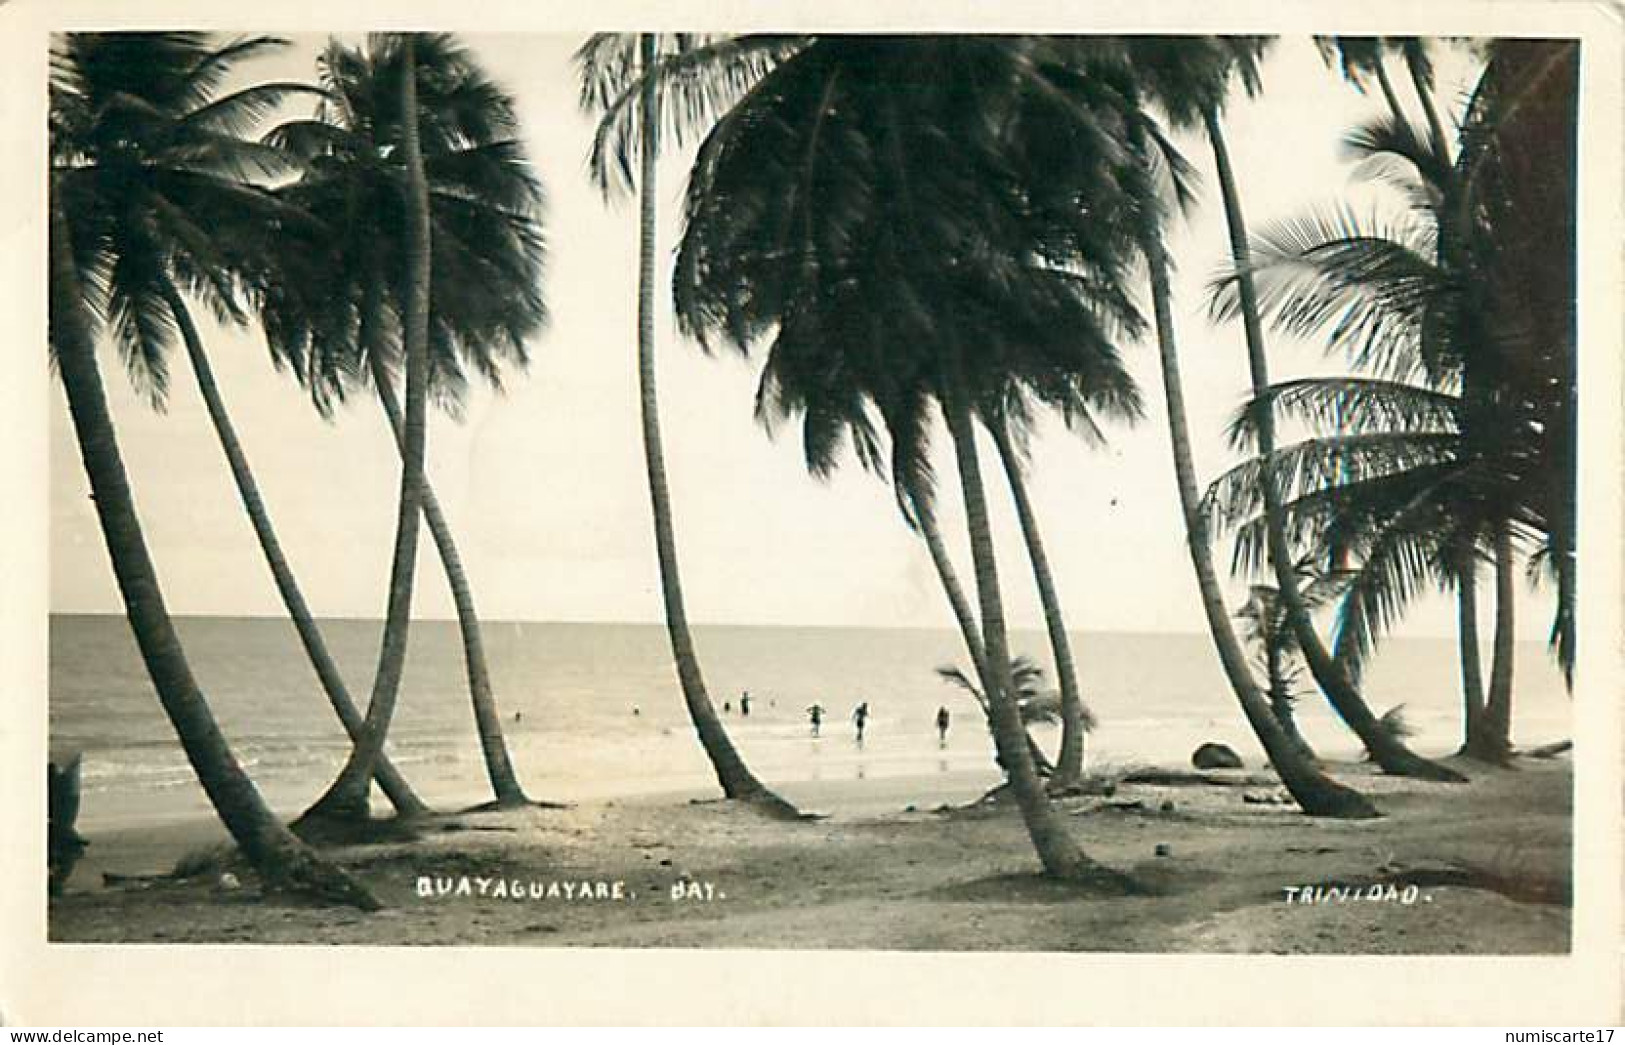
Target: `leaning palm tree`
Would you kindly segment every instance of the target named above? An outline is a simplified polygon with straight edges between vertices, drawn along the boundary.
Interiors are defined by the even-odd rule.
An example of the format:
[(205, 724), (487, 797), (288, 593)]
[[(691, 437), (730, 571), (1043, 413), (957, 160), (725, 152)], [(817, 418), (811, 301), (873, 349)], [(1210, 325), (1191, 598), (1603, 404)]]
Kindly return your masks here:
[(327, 820), (355, 821), (368, 819), (370, 784), (394, 714), (407, 651), (419, 529), (427, 429), (426, 420), (429, 375), (429, 318), (431, 267), (431, 224), (428, 188), (420, 142), (414, 34), (377, 41), (377, 46), (399, 49), (400, 149), (405, 174), (400, 186), (405, 210), (402, 343), (405, 365), (405, 406), (399, 503), (387, 606), (373, 690), (360, 736), (336, 778), (302, 819), (317, 825)]
[[(1061, 743), (1050, 787), (1063, 787), (1077, 781), (1083, 774), (1086, 736), (1093, 717), (1083, 700), (1062, 606), (1027, 485), (1024, 431), (1028, 419), (1025, 401), (1019, 396), (1007, 396), (982, 409), (981, 418), (994, 443), (1017, 514), (1044, 617), (1059, 688), (1059, 715), (1062, 727)], [(1099, 430), (1085, 409), (1076, 415), (1081, 421), (1073, 426), (1098, 438)]]
[[(1268, 360), (1252, 271), (1249, 241), (1238, 187), (1221, 118), (1229, 84), (1237, 78), (1250, 91), (1258, 89), (1258, 62), (1268, 42), (1257, 38), (1221, 38), (1207, 63), (1190, 62), (1180, 56), (1180, 44), (1142, 44), (1143, 70), (1153, 75), (1154, 94), (1176, 123), (1199, 124), (1212, 149), (1226, 219), (1239, 312), (1243, 325), (1254, 397), (1262, 396), (1270, 385)], [(1462, 782), (1466, 777), (1451, 768), (1418, 755), (1380, 725), (1353, 680), (1323, 644), (1291, 570), (1296, 559), (1287, 540), (1282, 515), (1280, 492), (1268, 481), (1262, 489), (1269, 562), (1308, 667), (1327, 699), (1387, 773), (1447, 782)], [(1257, 439), (1260, 457), (1268, 458), (1275, 453), (1274, 420), (1266, 410), (1259, 415)]]
[(1150, 100), (1163, 96), (1181, 103), (1185, 91), (1163, 82), (1167, 70), (1185, 62), (1213, 62), (1215, 44), (1139, 38), (1107, 41), (1104, 56), (1091, 48), (1074, 56), (1077, 76), (1085, 83), (1095, 79), (1119, 83), (1125, 118), (1124, 138), (1141, 169), (1143, 198), (1137, 207), (1136, 246), (1144, 263), (1150, 289), (1176, 483), (1185, 529), (1186, 541), (1206, 622), (1221, 666), (1244, 715), (1288, 791), (1308, 815), (1366, 818), (1378, 815), (1375, 807), (1358, 792), (1331, 779), (1292, 743), (1259, 688), (1228, 611), (1213, 560), (1207, 519), (1201, 509), (1184, 396), (1169, 276), (1171, 264), (1163, 243), (1164, 197), (1186, 210), (1192, 201), (1190, 168), (1148, 112)]
[(151, 284), (133, 280), (128, 258), (169, 262), (169, 270), (147, 273), (148, 281), (172, 280), (174, 257), (118, 249), (120, 243), (149, 234), (120, 204), (136, 187), (215, 182), (220, 193), (230, 193), (237, 172), (219, 163), (221, 152), (205, 147), (168, 150), (162, 133), (178, 123), (207, 124), (210, 99), (236, 59), (269, 48), (270, 41), (248, 40), (222, 46), (200, 33), (105, 34), (79, 33), (65, 35), (53, 52), (50, 116), (50, 339), (99, 520), (130, 624), (158, 698), (210, 802), (244, 855), (268, 884), (370, 909), (378, 905), (369, 892), (340, 869), (320, 859), (278, 821), (234, 755), (194, 677), (164, 602), (117, 442), (96, 359), (97, 317), (109, 316), (132, 367), (161, 375), (161, 347), (173, 316), (162, 297), (136, 291)]
[[(1399, 615), (1417, 585), (1430, 574), (1458, 590), (1467, 740), (1463, 752), (1498, 762), (1506, 757), (1510, 699), (1515, 531), (1552, 533), (1551, 472), (1560, 472), (1549, 437), (1556, 408), (1540, 392), (1551, 382), (1507, 363), (1525, 354), (1509, 347), (1493, 271), (1504, 250), (1488, 207), (1466, 206), (1456, 190), (1473, 182), (1474, 149), (1465, 149), (1457, 171), (1449, 171), (1438, 151), (1423, 147), (1406, 126), (1383, 122), (1350, 136), (1356, 151), (1384, 159), (1385, 177), (1408, 173), (1405, 184), (1414, 202), (1410, 218), (1377, 224), (1343, 212), (1313, 214), (1269, 227), (1253, 242), (1253, 269), (1262, 309), (1279, 327), (1302, 335), (1327, 334), (1329, 348), (1347, 351), (1358, 366), (1392, 375), (1378, 378), (1321, 379), (1280, 384), (1238, 417), (1237, 434), (1253, 440), (1261, 418), (1276, 411), (1300, 417), (1324, 434), (1249, 463), (1215, 487), (1213, 500), (1232, 521), (1262, 509), (1261, 489), (1296, 490), (1285, 508), (1299, 543), (1357, 551), (1363, 560), (1340, 613), (1337, 659), (1356, 670), (1378, 631)], [(1487, 700), (1479, 676), (1475, 584), (1478, 558), (1492, 548), (1497, 582), (1495, 655)], [(1257, 515), (1238, 537), (1238, 557), (1257, 561), (1267, 539)], [(1236, 290), (1227, 283), (1220, 288), (1219, 308), (1234, 310)]]
[[(810, 380), (807, 373), (783, 382), (775, 372), (776, 356), (764, 368), (757, 403), (757, 418), (771, 435), (785, 422), (799, 416), (807, 469), (816, 479), (825, 480), (840, 467), (842, 444), (850, 444), (864, 470), (892, 482), (903, 523), (925, 544), (960, 633), (981, 693), (988, 691), (986, 651), (975, 611), (966, 595), (936, 518), (935, 478), (930, 464), (928, 427), (936, 417), (917, 390), (878, 408), (879, 424), (863, 391), (831, 374), (836, 380)], [(1069, 773), (1050, 761), (1029, 734), (1026, 746), (1040, 775), (1046, 777), (1053, 792), (1079, 781), (1083, 743), (1068, 744), (1068, 731), (1085, 734), (1095, 729), (1096, 719), (1080, 701), (1069, 707), (1065, 695), (1057, 692), (1052, 716), (1023, 721), (1060, 721), (1063, 731), (1062, 753), (1072, 748), (1079, 766)], [(1015, 667), (1018, 683), (1031, 677), (1036, 667)], [(1031, 413), (1023, 403), (1020, 411), (1024, 428)], [(881, 446), (888, 434), (893, 447), (888, 455)], [(985, 714), (991, 710), (984, 698), (978, 701)], [(1084, 403), (1073, 407), (1087, 419)], [(1019, 467), (1025, 462), (1018, 457), (1013, 463)]]
[[(1520, 505), (1516, 477), (1534, 432), (1503, 410), (1493, 422), (1461, 395), (1403, 382), (1368, 378), (1324, 378), (1285, 382), (1270, 389), (1270, 409), (1310, 426), (1311, 437), (1281, 448), (1270, 462), (1251, 459), (1214, 482), (1206, 504), (1223, 525), (1237, 525), (1236, 564), (1241, 571), (1257, 566), (1267, 551), (1261, 484), (1269, 480), (1284, 492), (1283, 508), (1294, 544), (1322, 560), (1335, 557), (1345, 564), (1333, 653), (1353, 678), (1358, 676), (1380, 637), (1401, 617), (1414, 597), (1429, 584), (1458, 589), (1464, 689), (1464, 753), (1497, 761), (1505, 758), (1493, 726), (1509, 699), (1513, 595), (1504, 581), (1517, 573), (1510, 546), (1500, 535), (1539, 526), (1538, 516)], [(1476, 607), (1470, 594), (1479, 559), (1493, 546), (1496, 557), (1496, 653), (1491, 672), (1491, 697), (1497, 718), (1485, 718), (1486, 699), (1474, 672), (1478, 665)], [(1238, 416), (1234, 434), (1245, 444), (1253, 438), (1259, 408), (1248, 405)]]
[[(279, 197), (321, 221), (317, 236), (283, 236), (280, 249), (268, 253), (257, 302), (275, 358), (307, 387), (318, 410), (330, 416), (332, 404), (360, 388), (378, 401), (397, 446), (404, 453), (405, 426), (396, 389), (403, 343), (406, 285), (390, 259), (401, 255), (407, 218), (401, 188), (400, 49), (378, 39), (362, 49), (331, 43), (317, 61), (324, 98), (313, 117), (282, 123), (265, 137), (301, 163), (302, 177), (279, 190)], [(546, 321), (541, 289), (543, 242), (540, 220), (543, 193), (518, 142), (513, 102), (453, 38), (433, 33), (419, 38), (419, 134), (431, 209), (430, 368), (431, 396), (450, 413), (457, 413), (472, 369), (500, 391), (503, 366), (526, 363), (526, 342)], [(527, 804), (503, 734), (473, 592), (449, 523), (425, 476), (421, 507), (454, 600), (476, 728), (496, 807)]]
[[(1461, 209), (1450, 201), (1459, 193), (1454, 181), (1457, 172), (1450, 158), (1450, 143), (1433, 96), (1434, 74), (1427, 41), (1417, 38), (1359, 38), (1325, 37), (1316, 39), (1323, 60), (1338, 65), (1345, 79), (1363, 92), (1365, 76), (1374, 72), (1382, 83), (1392, 120), (1390, 133), (1383, 135), (1400, 147), (1384, 150), (1401, 158), (1400, 184), (1417, 202), (1412, 205), (1437, 227), (1428, 247), (1436, 264), (1446, 261), (1450, 237), (1439, 234), (1450, 216)], [(1458, 637), (1464, 705), (1464, 754), (1480, 752), (1483, 746), (1479, 724), (1485, 698), (1478, 638), (1477, 585), (1478, 564), (1472, 540), (1467, 538), (1455, 549), (1447, 573), (1455, 583), (1458, 612)], [(1414, 132), (1385, 74), (1384, 53), (1396, 51), (1402, 56), (1426, 120), (1430, 137), (1423, 142)]]
[[(714, 128), (701, 146), (691, 182), (674, 286), (679, 322), (706, 342), (719, 337), (742, 351), (766, 350), (759, 402), (805, 411), (812, 432), (840, 431), (865, 403), (888, 429), (900, 502), (917, 510), (931, 495), (919, 468), (928, 408), (940, 407), (952, 441), (976, 576), (977, 630), (965, 627), (969, 647), (978, 645), (996, 749), (1045, 872), (1060, 877), (1116, 878), (1082, 854), (1054, 813), (1036, 773), (1010, 683), (1011, 660), (975, 431), (977, 413), (995, 392), (1015, 385), (1049, 406), (1082, 399), (1111, 416), (1134, 416), (1139, 399), (1119, 360), (1113, 338), (1142, 323), (1122, 286), (1125, 224), (1109, 203), (1132, 178), (1109, 129), (1059, 91), (1050, 44), (1033, 38), (816, 38), (766, 76)], [(819, 437), (806, 439), (811, 462), (827, 447)], [(825, 425), (820, 414), (833, 402), (840, 425)]]
[[(589, 161), (602, 186), (635, 187), (634, 164), (638, 87), (667, 98), (665, 132), (680, 145), (774, 65), (806, 45), (806, 38), (763, 34), (723, 39), (679, 34), (657, 41), (657, 60), (640, 66), (634, 61), (630, 37), (601, 33), (584, 46), (577, 58), (583, 68), (583, 103), (603, 113)], [(1013, 444), (999, 429), (990, 427), (1012, 486), (1045, 612), (1063, 698), (1063, 737), (1059, 776), (1064, 780), (1081, 773), (1086, 712), (1082, 704), (1064, 621)], [(904, 508), (905, 519), (923, 536), (959, 619), (973, 663), (980, 663), (980, 638), (965, 627), (967, 605), (931, 513)]]
[(608, 196), (613, 187), (637, 188), (639, 200), (639, 264), (637, 349), (641, 427), (665, 620), (676, 673), (690, 719), (726, 798), (747, 802), (777, 815), (795, 815), (795, 810), (754, 775), (732, 742), (709, 697), (687, 617), (659, 415), (655, 351), (656, 162), (661, 150), (663, 95), (660, 68), (662, 51), (686, 59), (696, 71), (692, 88), (678, 97), (687, 101), (689, 120), (678, 118), (666, 133), (681, 139), (682, 128), (712, 112), (761, 73), (772, 52), (715, 47), (713, 52), (738, 53), (738, 60), (697, 61), (695, 53), (713, 42), (688, 36), (662, 37), (647, 34), (601, 34), (590, 39), (576, 57), (582, 73), (582, 108), (602, 114), (590, 161), (593, 177)]
[(1369, 818), (1379, 815), (1375, 806), (1360, 793), (1328, 777), (1290, 736), (1259, 686), (1231, 620), (1213, 560), (1209, 525), (1198, 492), (1172, 314), (1168, 261), (1159, 237), (1147, 234), (1144, 245), (1157, 319), (1157, 331), (1176, 480), (1186, 534), (1186, 543), (1196, 577), (1201, 605), (1223, 670), (1249, 724), (1288, 791), (1308, 815), (1344, 818)]
[[(246, 513), (299, 640), (341, 724), (354, 740), (362, 719), (305, 598), (276, 530), (215, 376), (188, 300), (200, 302), (216, 316), (240, 326), (246, 322), (240, 285), (251, 269), (260, 269), (266, 240), (289, 224), (314, 235), (318, 227), (245, 178), (285, 174), (293, 160), (246, 137), (260, 117), (290, 97), (312, 90), (293, 83), (256, 84), (221, 96), (211, 84), (197, 84), (190, 112), (152, 107), (146, 114), (142, 137), (132, 141), (152, 175), (141, 179), (105, 179), (100, 192), (107, 208), (143, 232), (109, 237), (110, 296), (132, 315), (143, 308), (167, 322), (121, 324), (117, 330), (136, 385), (155, 406), (163, 406), (167, 393), (167, 356), (170, 334), (178, 333)], [(386, 756), (377, 767), (378, 783), (400, 813), (412, 815), (428, 809)], [(279, 41), (256, 38), (229, 43), (226, 53), (199, 63), (200, 70), (274, 49)], [(201, 153), (213, 156), (214, 178), (194, 177), (191, 157)], [(89, 102), (93, 111), (110, 112), (104, 99)]]
[[(1030, 746), (1053, 791), (1075, 783), (1082, 775), (1086, 735), (1094, 728), (1095, 717), (1083, 702), (1061, 606), (1036, 515), (1027, 490), (1026, 430), (1033, 421), (1029, 398), (1019, 389), (1008, 389), (983, 403), (978, 414), (993, 440), (1016, 507), (1045, 618), (1060, 687), (1057, 719), (1062, 725), (1062, 740), (1052, 773), (1035, 743)], [(882, 427), (892, 435), (891, 476), (903, 521), (926, 547), (978, 679), (983, 681), (986, 671), (985, 648), (978, 623), (936, 520), (934, 478), (929, 463), (927, 433), (920, 427), (930, 416), (916, 404), (910, 409), (882, 408)], [(844, 427), (865, 469), (887, 479), (887, 462), (879, 447), (880, 437), (863, 397), (850, 388), (839, 389), (826, 385), (805, 387), (794, 395), (777, 394), (759, 401), (758, 415), (770, 429), (790, 414), (801, 413), (809, 471), (823, 479), (839, 465), (835, 452)], [(1103, 438), (1082, 397), (1069, 395), (1062, 411), (1071, 427), (1099, 443)]]

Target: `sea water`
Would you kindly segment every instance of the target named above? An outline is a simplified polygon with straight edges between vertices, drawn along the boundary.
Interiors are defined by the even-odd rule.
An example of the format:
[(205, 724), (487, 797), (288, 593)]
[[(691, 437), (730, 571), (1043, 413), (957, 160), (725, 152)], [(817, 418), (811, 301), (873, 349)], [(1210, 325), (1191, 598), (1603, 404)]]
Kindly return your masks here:
[[(968, 772), (995, 780), (991, 742), (974, 699), (941, 680), (936, 666), (966, 662), (956, 632), (923, 629), (697, 626), (693, 634), (711, 696), (735, 743), (760, 778), (773, 783), (942, 777), (962, 782)], [(516, 768), (533, 797), (576, 801), (671, 792), (701, 797), (715, 793), (715, 781), (688, 721), (662, 625), (492, 622), (483, 626), (484, 645)], [(50, 740), (54, 754), (83, 753), (82, 825), (94, 828), (142, 825), (206, 814), (209, 808), (151, 688), (127, 624), (122, 617), (57, 615), (51, 621)], [(275, 808), (292, 815), (316, 797), (336, 773), (349, 747), (289, 623), (278, 619), (181, 618), (176, 626), (198, 681), (240, 760)], [(1226, 742), (1255, 767), (1263, 761), (1204, 634), (1082, 633), (1073, 637), (1081, 687), (1100, 724), (1088, 743), (1094, 764), (1183, 764), (1202, 741)], [(411, 627), (410, 654), (388, 750), (403, 772), (432, 804), (449, 809), (489, 797), (469, 702), (462, 648), (456, 622), (422, 621)], [(1383, 644), (1363, 686), (1377, 713), (1402, 702), (1419, 751), (1443, 755), (1459, 746), (1461, 702), (1454, 640), (1395, 638)], [(1570, 701), (1543, 645), (1523, 642), (1517, 651), (1514, 740), (1529, 746), (1569, 736)], [(321, 629), (359, 707), (368, 702), (381, 625), (376, 621), (328, 620)], [(1354, 757), (1360, 748), (1304, 678), (1308, 691), (1297, 704), (1303, 731), (1325, 757)], [(1016, 631), (1011, 648), (1049, 665), (1047, 640), (1041, 631)], [(946, 746), (939, 746), (934, 717), (945, 705), (953, 718)], [(850, 713), (862, 701), (871, 711), (860, 747)], [(812, 737), (807, 708), (825, 708), (822, 736)], [(1053, 754), (1058, 730), (1040, 725), (1034, 735)], [(749, 717), (740, 713), (743, 692), (751, 696)]]

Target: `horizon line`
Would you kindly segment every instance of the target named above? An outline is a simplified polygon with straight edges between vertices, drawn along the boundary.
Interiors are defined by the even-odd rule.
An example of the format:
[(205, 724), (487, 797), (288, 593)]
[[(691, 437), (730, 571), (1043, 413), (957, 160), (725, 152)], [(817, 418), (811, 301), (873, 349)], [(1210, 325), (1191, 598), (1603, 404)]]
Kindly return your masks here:
[[(690, 626), (706, 628), (736, 628), (951, 632), (956, 631), (952, 625), (862, 624), (810, 622), (805, 623), (720, 621), (690, 621)], [(665, 622), (656, 620), (481, 618), (479, 625), (604, 626), (665, 628)], [(1207, 637), (1207, 630), (1154, 629), (1127, 627), (1101, 628), (1082, 628), (1068, 627), (1067, 631), (1080, 634)], [(292, 621), (284, 614), (170, 612), (171, 619), (179, 620)], [(53, 610), (47, 612), (47, 618), (64, 617), (126, 618), (121, 611)], [(335, 614), (318, 615), (314, 619), (323, 621), (383, 624), (383, 617)], [(1387, 641), (1451, 639), (1452, 634), (1442, 632), (1389, 635)], [(458, 617), (453, 616), (412, 616), (411, 623), (458, 624)], [(1045, 631), (1044, 621), (1028, 624), (1011, 625), (1011, 630)], [(1517, 638), (1518, 643), (1545, 643), (1541, 638)]]

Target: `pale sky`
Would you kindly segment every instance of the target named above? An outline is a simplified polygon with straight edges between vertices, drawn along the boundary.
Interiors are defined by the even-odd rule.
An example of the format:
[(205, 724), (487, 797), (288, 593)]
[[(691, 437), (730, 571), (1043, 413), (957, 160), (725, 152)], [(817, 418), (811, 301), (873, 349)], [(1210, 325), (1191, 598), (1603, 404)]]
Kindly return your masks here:
[[(460, 542), (482, 614), (489, 619), (658, 622), (660, 606), (639, 432), (635, 362), (636, 209), (630, 202), (607, 208), (583, 172), (592, 123), (578, 111), (571, 57), (580, 37), (470, 35), (465, 38), (496, 79), (516, 95), (531, 157), (549, 191), (547, 296), (553, 323), (533, 344), (530, 372), (511, 376), (505, 396), (474, 395), (462, 423), (436, 415), (430, 427), (430, 475)], [(770, 440), (752, 417), (756, 364), (731, 354), (709, 357), (678, 335), (670, 314), (669, 267), (678, 232), (686, 156), (663, 163), (659, 356), (662, 420), (689, 613), (695, 622), (951, 626), (926, 553), (898, 520), (889, 489), (852, 463), (827, 484), (807, 477), (793, 426)], [(399, 464), (376, 403), (357, 400), (323, 423), (292, 380), (273, 371), (259, 332), (223, 330), (205, 321), (202, 330), (221, 386), (283, 542), (313, 608), (321, 616), (379, 617), (384, 607)], [(1149, 409), (1138, 428), (1110, 428), (1110, 447), (1095, 449), (1051, 423), (1036, 438), (1030, 484), (1071, 628), (1080, 630), (1203, 630), (1180, 524), (1153, 343), (1124, 350)], [(132, 392), (110, 348), (102, 361), (127, 466), (171, 610), (181, 614), (276, 615), (283, 613), (180, 349), (174, 353), (169, 412), (155, 415)], [(1285, 38), (1265, 69), (1265, 97), (1233, 104), (1227, 128), (1252, 226), (1345, 197), (1367, 210), (1386, 197), (1352, 180), (1338, 143), (1344, 132), (1380, 109), (1324, 69), (1308, 38)], [(1204, 285), (1228, 254), (1208, 150), (1195, 138), (1181, 143), (1205, 179), (1202, 205), (1172, 239), (1179, 329), (1199, 475), (1205, 483), (1233, 461), (1220, 434), (1249, 387), (1239, 326), (1216, 327), (1205, 318)], [(52, 387), (52, 609), (64, 612), (121, 611), (60, 392)], [(1018, 627), (1042, 621), (1006, 489), (989, 447), (984, 459), (1009, 615)], [(306, 37), (280, 57), (243, 68), (250, 79), (309, 78), (320, 38)], [(425, 549), (414, 610), (427, 618), (452, 614), (438, 566)], [(1317, 351), (1274, 340), (1272, 362), (1276, 379), (1330, 369)], [(1453, 609), (1433, 596), (1417, 604), (1405, 633), (1450, 634)], [(967, 579), (970, 568), (956, 492), (943, 482), (943, 522)], [(1550, 620), (1549, 593), (1522, 597), (1520, 633), (1542, 639)], [(1472, 71), (1462, 57), (1447, 59), (1441, 100), (1453, 106)]]

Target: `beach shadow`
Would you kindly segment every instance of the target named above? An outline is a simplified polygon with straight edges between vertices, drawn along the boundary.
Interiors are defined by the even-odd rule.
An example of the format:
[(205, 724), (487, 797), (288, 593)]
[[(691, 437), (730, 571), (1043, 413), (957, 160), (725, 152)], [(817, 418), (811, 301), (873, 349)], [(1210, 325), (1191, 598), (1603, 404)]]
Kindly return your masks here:
[(1453, 887), (1486, 891), (1520, 903), (1565, 907), (1572, 907), (1572, 882), (1567, 878), (1524, 872), (1511, 872), (1474, 863), (1460, 862), (1434, 866), (1416, 867), (1375, 875), (1350, 879), (1340, 884), (1355, 892), (1373, 887)]
[(305, 843), (320, 848), (415, 842), (421, 840), (425, 831), (432, 825), (446, 822), (436, 814), (408, 817), (398, 816), (357, 818), (316, 816), (306, 814), (289, 825), (289, 829)]
[(1108, 899), (1147, 895), (1137, 880), (1114, 873), (1097, 879), (1077, 880), (1058, 879), (1035, 873), (1005, 873), (945, 885), (916, 894), (920, 899), (950, 903), (965, 903), (1068, 904), (1084, 899)]
[(466, 815), (505, 812), (521, 809), (564, 810), (574, 808), (573, 804), (549, 800), (527, 799), (522, 802), (506, 802), (495, 799), (459, 810), (457, 815)]

